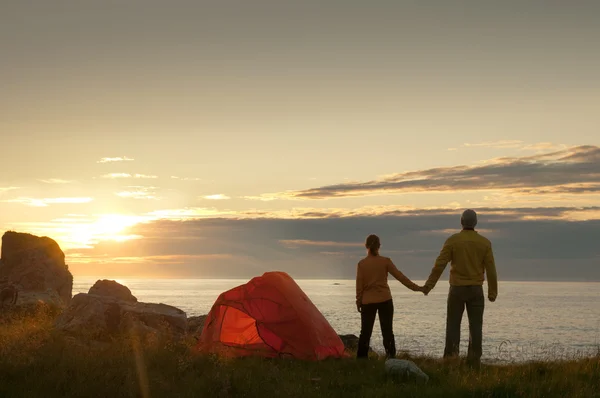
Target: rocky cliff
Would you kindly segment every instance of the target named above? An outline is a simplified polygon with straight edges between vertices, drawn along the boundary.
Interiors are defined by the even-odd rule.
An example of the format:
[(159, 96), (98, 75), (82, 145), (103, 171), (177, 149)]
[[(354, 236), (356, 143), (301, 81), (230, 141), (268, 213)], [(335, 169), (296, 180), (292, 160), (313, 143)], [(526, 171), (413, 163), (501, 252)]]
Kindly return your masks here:
[(18, 292), (15, 305), (18, 307), (43, 303), (62, 308), (69, 304), (72, 296), (73, 278), (65, 262), (65, 255), (56, 242), (48, 237), (40, 237), (29, 234), (10, 231), (3, 234), (0, 263), (0, 291), (9, 288), (14, 288)]

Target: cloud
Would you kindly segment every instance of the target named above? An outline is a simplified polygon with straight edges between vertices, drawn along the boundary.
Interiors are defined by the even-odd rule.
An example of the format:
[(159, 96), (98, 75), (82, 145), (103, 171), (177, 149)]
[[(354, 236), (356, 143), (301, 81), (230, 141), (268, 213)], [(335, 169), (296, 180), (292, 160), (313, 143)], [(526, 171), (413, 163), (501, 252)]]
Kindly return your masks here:
[[(531, 151), (535, 152), (552, 151), (556, 151), (568, 149), (568, 146), (563, 144), (557, 144), (549, 142), (543, 142), (528, 144), (520, 140), (499, 140), (501, 141), (496, 141), (476, 143), (466, 143), (461, 146), (464, 148), (482, 148), (505, 149), (517, 149), (521, 151)], [(448, 148), (449, 151), (457, 150), (459, 148)]]
[(11, 203), (20, 203), (28, 206), (37, 207), (46, 207), (53, 204), (80, 204), (92, 202), (94, 198), (86, 197), (69, 197), (47, 198), (38, 198), (20, 197), (14, 199), (4, 200), (4, 202)]
[(107, 173), (109, 174), (102, 175), (101, 178), (114, 179), (124, 179), (128, 178), (143, 179), (154, 179), (158, 178), (157, 176), (153, 175), (137, 174), (121, 173)]
[(9, 186), (11, 187), (0, 187), (0, 194), (14, 190), (20, 189), (19, 187), (15, 187)]
[(147, 214), (152, 218), (157, 219), (179, 220), (218, 217), (235, 216), (236, 212), (224, 212), (213, 208), (209, 208), (187, 207), (189, 208), (175, 209), (166, 209), (153, 211)]
[(282, 195), (277, 193), (272, 193), (274, 194), (263, 194), (256, 196), (244, 196), (243, 199), (250, 200), (264, 201), (265, 202), (277, 200), (282, 198)]
[(203, 180), (201, 178), (183, 177), (175, 176), (171, 176), (171, 179), (174, 179), (182, 181), (199, 181)]
[(363, 244), (358, 242), (348, 242), (326, 241), (320, 241), (300, 239), (291, 239), (287, 240), (280, 240), (279, 242), (285, 246), (292, 248), (306, 246), (329, 247), (363, 247)]
[(400, 173), (374, 180), (363, 182), (351, 182), (325, 186), (304, 190), (265, 194), (254, 198), (268, 200), (274, 198), (304, 200), (391, 194), (426, 192), (445, 192), (495, 190), (505, 190), (514, 193), (526, 194), (533, 189), (551, 189), (555, 193), (584, 193), (597, 191), (600, 186), (600, 146), (580, 146), (565, 150), (523, 157), (508, 157), (493, 159), (480, 165), (470, 166), (466, 165), (436, 168)]
[[(354, 216), (292, 219), (270, 218), (211, 218), (175, 221), (158, 220), (132, 226), (124, 232), (141, 238), (122, 242), (100, 242), (94, 247), (69, 251), (91, 262), (95, 259), (120, 259), (119, 268), (123, 274), (133, 269), (139, 275), (160, 273), (164, 275), (209, 278), (247, 278), (272, 270), (286, 271), (296, 278), (353, 278), (357, 261), (364, 255), (364, 238), (371, 233), (377, 233), (382, 238), (382, 254), (391, 257), (396, 265), (411, 278), (419, 280), (426, 278), (437, 255), (447, 237), (459, 230), (460, 211), (453, 209), (432, 209), (424, 211), (415, 209), (388, 213), (375, 216)], [(478, 209), (480, 232), (492, 240), (500, 279), (531, 279), (600, 280), (600, 208), (566, 208)], [(136, 267), (140, 263), (153, 264), (151, 268)]]
[(60, 179), (54, 178), (50, 178), (52, 179), (42, 179), (38, 181), (48, 184), (67, 184), (72, 183), (75, 181), (69, 180)]
[(527, 151), (534, 151), (538, 152), (547, 151), (555, 151), (568, 149), (568, 146), (563, 144), (556, 144), (548, 142), (540, 142), (542, 143), (531, 144), (523, 146), (520, 150)]
[(211, 195), (203, 196), (203, 199), (212, 200), (226, 200), (230, 199), (230, 197), (223, 194), (215, 194)]
[(134, 186), (130, 186), (128, 190), (115, 193), (118, 196), (124, 198), (138, 199), (151, 200), (156, 200), (160, 199), (156, 195), (156, 187)]
[(135, 159), (124, 156), (126, 157), (104, 157), (97, 161), (97, 163), (105, 163), (118, 162), (131, 161), (135, 161), (133, 160)]
[[(428, 207), (420, 208), (397, 205), (364, 206), (357, 208), (320, 208), (302, 207), (283, 210), (246, 210), (238, 211), (204, 207), (189, 207), (178, 209), (170, 209), (156, 210), (146, 214), (144, 219), (155, 220), (172, 220), (176, 221), (210, 219), (233, 219), (238, 220), (261, 219), (279, 219), (283, 220), (304, 219), (322, 219), (339, 218), (393, 216), (416, 217), (430, 215), (452, 215), (459, 214), (463, 210), (457, 206), (451, 207)], [(498, 216), (509, 217), (515, 220), (527, 218), (575, 220), (590, 219), (600, 219), (599, 211), (600, 207), (591, 206), (569, 207), (506, 207), (472, 206), (475, 210), (483, 212), (489, 216)]]
[(463, 147), (473, 147), (478, 148), (476, 147), (495, 148), (504, 149), (519, 148), (524, 145), (523, 141), (517, 140), (502, 140), (500, 141), (487, 142), (477, 143), (467, 143), (463, 144)]
[(226, 254), (215, 254), (185, 255), (162, 255), (135, 257), (104, 257), (100, 258), (94, 257), (90, 257), (72, 251), (68, 253), (76, 260), (71, 260), (71, 263), (84, 264), (93, 264), (97, 265), (112, 264), (124, 264), (128, 265), (137, 264), (148, 264), (157, 263), (163, 265), (185, 264), (191, 261), (204, 260), (210, 260), (215, 261), (234, 258), (237, 256)]

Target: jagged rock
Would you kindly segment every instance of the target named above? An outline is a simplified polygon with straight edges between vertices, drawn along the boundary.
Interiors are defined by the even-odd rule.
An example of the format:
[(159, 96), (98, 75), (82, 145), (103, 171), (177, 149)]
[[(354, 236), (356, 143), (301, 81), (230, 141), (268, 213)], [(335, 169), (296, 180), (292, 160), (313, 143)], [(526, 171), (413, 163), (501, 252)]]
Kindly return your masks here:
[(394, 359), (388, 359), (385, 363), (385, 368), (386, 374), (390, 377), (394, 379), (405, 381), (406, 380), (414, 380), (418, 382), (427, 383), (429, 380), (429, 376), (422, 371), (414, 362), (408, 360)]
[(101, 296), (107, 296), (115, 298), (121, 300), (131, 302), (138, 302), (137, 298), (133, 296), (129, 288), (116, 282), (112, 280), (98, 280), (90, 289), (88, 293), (89, 294)]
[[(10, 231), (3, 234), (0, 264), (0, 292), (12, 287), (16, 289), (17, 293), (14, 307), (25, 307), (43, 304), (61, 308), (67, 306), (71, 299), (72, 293), (73, 278), (65, 262), (65, 257), (57, 242), (47, 237), (40, 237), (30, 234)], [(0, 311), (8, 307), (2, 305)]]
[(208, 315), (200, 315), (202, 316), (197, 316), (189, 317), (187, 321), (188, 323), (187, 330), (189, 332), (187, 333), (196, 337), (199, 337), (202, 332), (207, 316)]
[[(187, 318), (185, 312), (177, 308), (164, 304), (146, 303), (138, 302), (126, 287), (112, 281), (108, 284), (98, 280), (88, 293), (81, 293), (74, 296), (69, 306), (58, 318), (55, 323), (56, 329), (63, 332), (68, 336), (78, 340), (95, 341), (108, 341), (116, 337), (134, 337), (146, 341), (154, 340), (175, 339), (183, 337), (187, 330)], [(116, 295), (108, 295), (112, 291)], [(101, 286), (111, 286), (105, 289)], [(124, 293), (129, 292), (128, 296)]]

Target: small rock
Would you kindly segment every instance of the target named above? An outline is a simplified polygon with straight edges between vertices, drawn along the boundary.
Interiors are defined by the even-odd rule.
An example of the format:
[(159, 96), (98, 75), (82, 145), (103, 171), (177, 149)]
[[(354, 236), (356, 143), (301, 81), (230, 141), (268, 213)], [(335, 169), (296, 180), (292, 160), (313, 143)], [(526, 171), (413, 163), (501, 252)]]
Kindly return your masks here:
[(357, 350), (358, 346), (359, 337), (355, 335), (351, 334), (346, 334), (348, 335), (339, 335), (340, 338), (344, 344), (346, 350), (355, 351)]
[(430, 377), (422, 371), (414, 362), (408, 360), (394, 359), (388, 359), (385, 363), (386, 374), (391, 377), (395, 379), (402, 380), (415, 380), (423, 383), (427, 383)]
[[(345, 335), (339, 335), (339, 336), (343, 343), (345, 347), (346, 351), (350, 351), (355, 352), (359, 349), (358, 348), (359, 337), (353, 334), (349, 334)], [(377, 354), (370, 346), (369, 349), (369, 353), (372, 354)]]

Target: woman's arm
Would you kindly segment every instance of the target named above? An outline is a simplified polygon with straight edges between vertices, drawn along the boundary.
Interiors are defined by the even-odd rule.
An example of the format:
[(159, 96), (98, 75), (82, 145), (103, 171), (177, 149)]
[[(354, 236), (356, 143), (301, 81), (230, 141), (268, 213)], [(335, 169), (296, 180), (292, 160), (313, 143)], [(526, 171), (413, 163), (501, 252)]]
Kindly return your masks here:
[(410, 290), (422, 292), (423, 288), (419, 286), (414, 283), (400, 271), (396, 267), (390, 259), (389, 261), (388, 268), (388, 272), (393, 276), (406, 287), (410, 289)]
[(364, 289), (362, 274), (360, 264), (357, 264), (356, 286), (356, 303), (357, 309), (360, 313), (361, 309), (362, 301), (362, 297)]

